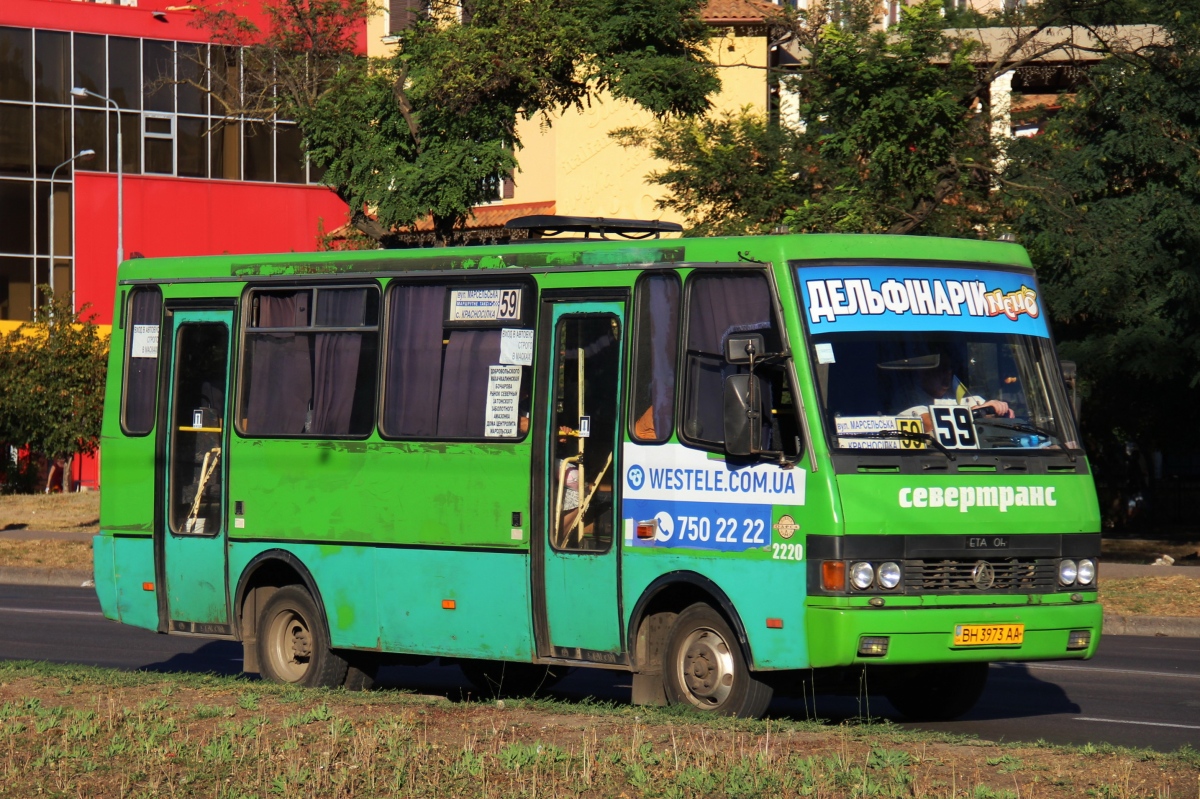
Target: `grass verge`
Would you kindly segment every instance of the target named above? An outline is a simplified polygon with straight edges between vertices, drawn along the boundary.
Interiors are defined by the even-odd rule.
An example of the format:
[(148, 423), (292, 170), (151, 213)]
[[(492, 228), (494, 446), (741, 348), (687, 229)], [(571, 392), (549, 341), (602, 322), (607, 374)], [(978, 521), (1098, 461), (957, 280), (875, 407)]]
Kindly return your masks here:
[(91, 542), (66, 541), (47, 539), (28, 541), (0, 540), (0, 566), (40, 569), (47, 569), (91, 572), (93, 564), (92, 547)]
[(63, 494), (0, 495), (0, 531), (11, 530), (99, 532), (99, 492), (80, 492)]
[(0, 665), (0, 726), (5, 746), (0, 755), (0, 796), (188, 796), (242, 799), (282, 796), (329, 797), (636, 797), (935, 797), (945, 799), (1190, 796), (1198, 789), (1200, 754), (1189, 748), (1170, 754), (1096, 746), (1000, 745), (938, 734), (905, 731), (886, 723), (829, 725), (818, 722), (710, 720), (660, 709), (524, 700), (456, 702), (389, 691), (364, 694), (297, 689), (240, 679), (195, 675), (167, 675), (28, 663), (4, 663)]
[(1148, 615), (1153, 616), (1200, 617), (1200, 582), (1194, 577), (1174, 575), (1170, 576), (1106, 580), (1100, 581), (1100, 599), (1106, 613), (1134, 616)]

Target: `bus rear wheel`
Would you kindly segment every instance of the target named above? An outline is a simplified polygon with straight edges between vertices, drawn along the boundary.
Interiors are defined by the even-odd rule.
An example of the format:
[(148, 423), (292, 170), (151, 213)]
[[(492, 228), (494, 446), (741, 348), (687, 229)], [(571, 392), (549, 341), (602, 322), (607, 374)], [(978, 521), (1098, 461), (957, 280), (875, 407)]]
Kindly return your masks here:
[(348, 662), (330, 648), (329, 634), (316, 604), (308, 592), (298, 586), (286, 586), (275, 592), (267, 602), (259, 619), (257, 642), (260, 665), (263, 677), (272, 681), (310, 687), (338, 687), (346, 680)]
[(750, 670), (732, 631), (721, 615), (708, 604), (698, 603), (686, 608), (676, 619), (669, 634), (667, 653), (664, 665), (664, 680), (668, 703), (675, 705), (689, 705), (704, 712), (722, 715), (757, 718), (765, 712), (772, 698), (773, 688), (754, 677)]
[(976, 703), (985, 689), (988, 677), (988, 663), (967, 663), (963, 664), (941, 664), (908, 667), (894, 676), (884, 693), (889, 702), (909, 721), (943, 721), (955, 719), (967, 713)]

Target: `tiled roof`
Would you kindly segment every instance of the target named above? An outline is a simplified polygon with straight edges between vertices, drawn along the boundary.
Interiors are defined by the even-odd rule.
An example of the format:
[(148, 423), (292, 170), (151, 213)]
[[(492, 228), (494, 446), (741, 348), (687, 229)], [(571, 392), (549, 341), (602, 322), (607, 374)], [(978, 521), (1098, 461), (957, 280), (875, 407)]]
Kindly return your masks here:
[(766, 19), (780, 11), (779, 7), (765, 0), (709, 0), (701, 13), (701, 17), (710, 24), (752, 24), (761, 23)]
[[(474, 215), (465, 221), (464, 231), (487, 229), (502, 229), (506, 222), (523, 216), (534, 215), (552, 215), (556, 213), (556, 201), (544, 201), (501, 205), (478, 206), (474, 210)], [(354, 226), (348, 223), (328, 233), (326, 239), (335, 243), (354, 234)], [(432, 219), (428, 217), (417, 221), (414, 226), (416, 233), (431, 233), (433, 229)]]
[[(479, 206), (473, 209), (473, 216), (466, 220), (464, 229), (495, 228), (502, 228), (507, 221), (529, 215), (555, 214), (556, 201), (546, 201), (500, 205)], [(417, 222), (415, 226), (417, 231), (433, 231), (433, 220), (428, 217)]]

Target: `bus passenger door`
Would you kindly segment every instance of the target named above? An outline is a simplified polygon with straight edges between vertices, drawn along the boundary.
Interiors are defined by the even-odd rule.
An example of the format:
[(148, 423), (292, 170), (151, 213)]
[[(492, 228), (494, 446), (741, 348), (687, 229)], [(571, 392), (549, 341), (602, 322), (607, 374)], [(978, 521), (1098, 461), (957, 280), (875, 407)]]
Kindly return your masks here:
[(161, 426), (165, 440), (165, 473), (158, 482), (162, 492), (161, 557), (157, 579), (164, 584), (170, 631), (221, 634), (230, 633), (226, 581), (226, 512), (227, 390), (232, 310), (176, 310), (173, 314), (173, 339), (170, 345), (170, 363), (166, 425)]
[(623, 302), (564, 301), (544, 300), (539, 328), (549, 338), (549, 371), (540, 382), (541, 465), (535, 478), (539, 488), (541, 516), (534, 555), (535, 626), (539, 655), (615, 663), (621, 658), (622, 644), (618, 572), (620, 541), (616, 534), (619, 513), (615, 476), (618, 472), (625, 306)]

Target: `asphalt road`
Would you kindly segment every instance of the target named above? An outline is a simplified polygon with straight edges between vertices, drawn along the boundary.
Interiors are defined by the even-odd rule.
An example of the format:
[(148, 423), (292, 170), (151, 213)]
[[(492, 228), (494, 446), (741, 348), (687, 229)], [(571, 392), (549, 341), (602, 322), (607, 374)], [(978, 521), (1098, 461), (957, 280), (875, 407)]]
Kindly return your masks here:
[[(1171, 751), (1185, 745), (1200, 747), (1200, 639), (1105, 636), (1094, 660), (1036, 664), (996, 664), (992, 668), (986, 693), (973, 711), (959, 721), (908, 726), (974, 735), (991, 740), (1067, 743), (1106, 743)], [(239, 674), (242, 650), (239, 644), (198, 638), (159, 635), (107, 621), (101, 616), (95, 595), (87, 589), (0, 585), (0, 659), (29, 659), (86, 664), (118, 668)], [(892, 709), (882, 697), (863, 701), (854, 698), (818, 695), (813, 701), (779, 699), (771, 706), (771, 715), (796, 718), (819, 717), (834, 723), (856, 716), (895, 717)], [(380, 684), (461, 699), (471, 690), (456, 666), (432, 665), (418, 668), (393, 667), (381, 671)], [(556, 687), (554, 694), (567, 699), (595, 698), (623, 702), (629, 698), (629, 677), (625, 673), (578, 668)]]

